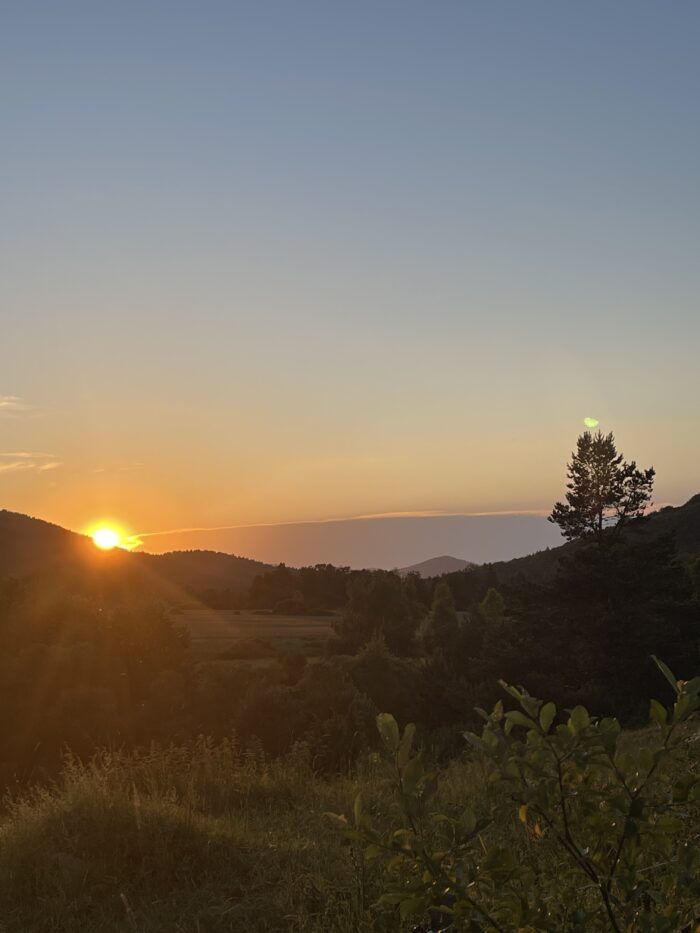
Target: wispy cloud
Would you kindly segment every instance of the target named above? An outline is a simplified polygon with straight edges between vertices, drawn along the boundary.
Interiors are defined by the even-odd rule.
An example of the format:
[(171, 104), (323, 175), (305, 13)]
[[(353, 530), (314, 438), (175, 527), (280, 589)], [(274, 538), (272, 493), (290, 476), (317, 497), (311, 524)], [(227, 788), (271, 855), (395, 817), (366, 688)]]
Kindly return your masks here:
[(6, 415), (13, 416), (25, 411), (29, 410), (30, 406), (20, 397), (12, 395), (0, 395), (0, 416)]
[(221, 526), (202, 526), (170, 529), (161, 531), (140, 532), (137, 537), (144, 538), (199, 532), (211, 532), (241, 530), (259, 528), (348, 523), (392, 519), (417, 518), (462, 518), (528, 516), (543, 517), (549, 514), (549, 510), (542, 509), (538, 510), (509, 510), (472, 512), (466, 511), (445, 511), (433, 510), (375, 513), (329, 518), (227, 525)]
[(35, 464), (24, 460), (20, 460), (16, 461), (10, 461), (6, 462), (0, 461), (0, 474), (10, 473), (31, 470), (35, 469)]
[(0, 474), (34, 471), (40, 473), (52, 471), (60, 467), (62, 464), (53, 453), (24, 451), (0, 453)]

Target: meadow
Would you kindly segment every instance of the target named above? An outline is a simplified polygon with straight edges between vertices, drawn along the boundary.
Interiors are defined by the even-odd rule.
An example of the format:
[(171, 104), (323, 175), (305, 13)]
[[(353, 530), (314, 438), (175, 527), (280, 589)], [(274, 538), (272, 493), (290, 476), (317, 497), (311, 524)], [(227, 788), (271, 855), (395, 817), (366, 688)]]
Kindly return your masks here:
[(227, 659), (234, 660), (272, 659), (282, 653), (297, 652), (307, 657), (316, 657), (324, 653), (326, 644), (333, 634), (332, 623), (335, 616), (330, 613), (321, 615), (299, 614), (281, 614), (258, 610), (218, 610), (203, 608), (186, 608), (173, 611), (171, 615), (174, 623), (185, 628), (189, 634), (193, 657), (199, 660)]

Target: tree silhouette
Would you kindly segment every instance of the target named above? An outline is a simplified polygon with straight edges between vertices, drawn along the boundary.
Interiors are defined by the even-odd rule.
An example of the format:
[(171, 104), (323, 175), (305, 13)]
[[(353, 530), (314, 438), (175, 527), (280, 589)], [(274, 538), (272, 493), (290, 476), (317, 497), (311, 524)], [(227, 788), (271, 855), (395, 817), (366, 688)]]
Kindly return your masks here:
[(447, 657), (453, 657), (456, 648), (460, 630), (459, 619), (455, 610), (455, 602), (449, 585), (445, 581), (441, 581), (436, 584), (431, 610), (424, 621), (420, 631), (422, 645), (426, 654), (433, 654), (440, 650)]
[(618, 452), (613, 433), (604, 435), (599, 431), (594, 435), (586, 431), (578, 438), (577, 447), (568, 466), (566, 503), (557, 502), (548, 520), (558, 525), (566, 539), (571, 540), (592, 536), (602, 545), (606, 530), (614, 528), (618, 531), (631, 520), (641, 517), (650, 503), (655, 473), (655, 469), (638, 470), (635, 461), (627, 463)]

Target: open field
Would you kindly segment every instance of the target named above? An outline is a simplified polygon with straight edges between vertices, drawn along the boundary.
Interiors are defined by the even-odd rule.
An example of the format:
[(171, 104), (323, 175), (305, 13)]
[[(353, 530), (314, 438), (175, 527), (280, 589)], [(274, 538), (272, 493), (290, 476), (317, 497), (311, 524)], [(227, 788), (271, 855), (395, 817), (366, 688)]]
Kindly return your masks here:
[(296, 651), (310, 657), (323, 653), (327, 641), (332, 635), (333, 616), (282, 615), (243, 610), (183, 609), (173, 614), (173, 620), (187, 629), (190, 635), (193, 652), (198, 659), (210, 660), (227, 656), (251, 660), (275, 656), (280, 653)]

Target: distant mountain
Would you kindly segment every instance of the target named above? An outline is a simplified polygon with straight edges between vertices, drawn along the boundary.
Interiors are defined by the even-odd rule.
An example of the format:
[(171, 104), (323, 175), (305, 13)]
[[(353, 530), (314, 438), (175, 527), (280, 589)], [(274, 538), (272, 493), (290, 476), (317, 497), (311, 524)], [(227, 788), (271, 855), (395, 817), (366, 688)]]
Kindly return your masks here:
[(440, 576), (444, 574), (466, 570), (476, 566), (473, 562), (446, 555), (429, 559), (398, 570), (398, 573), (403, 576), (416, 572), (419, 576), (427, 578)]
[(65, 583), (73, 587), (154, 597), (182, 598), (190, 591), (212, 589), (244, 593), (257, 575), (269, 569), (269, 565), (242, 557), (210, 551), (179, 551), (158, 555), (120, 550), (98, 551), (90, 538), (45, 521), (0, 509), (0, 578), (17, 577), (31, 577)]

